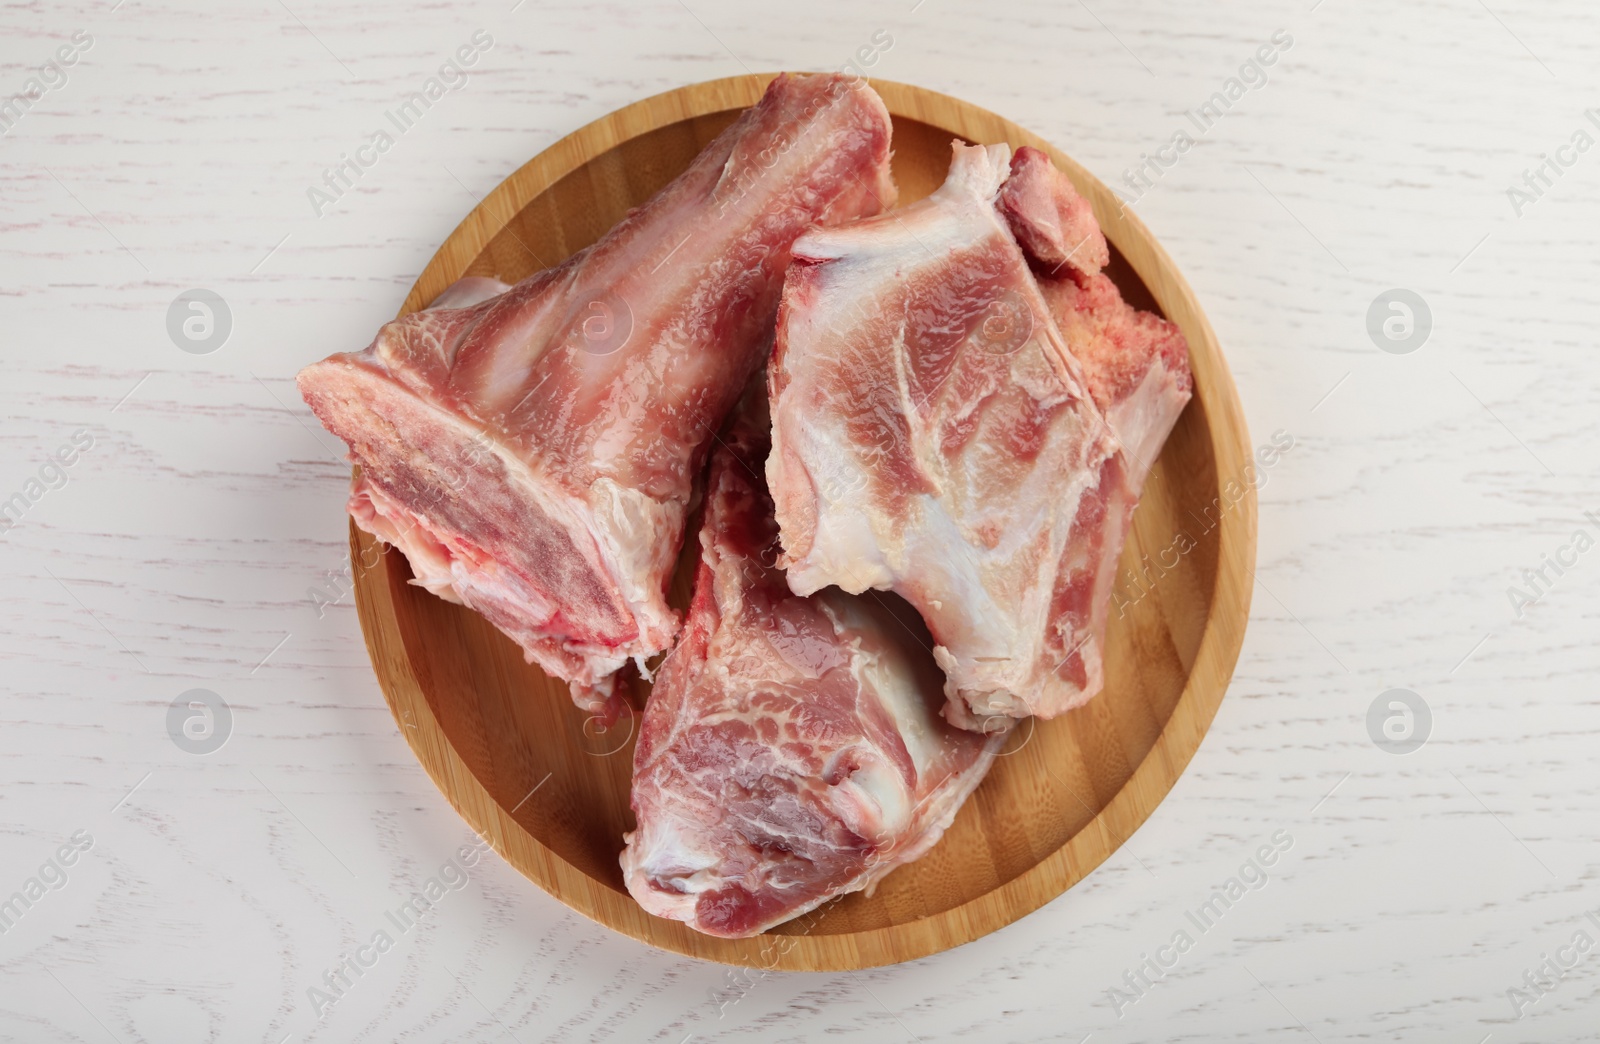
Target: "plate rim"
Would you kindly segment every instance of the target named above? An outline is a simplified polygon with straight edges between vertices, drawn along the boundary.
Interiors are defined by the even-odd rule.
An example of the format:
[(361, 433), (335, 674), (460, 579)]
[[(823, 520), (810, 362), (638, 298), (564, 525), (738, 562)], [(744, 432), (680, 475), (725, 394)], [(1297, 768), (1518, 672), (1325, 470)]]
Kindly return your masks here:
[[(415, 664), (396, 623), (392, 574), (386, 561), (393, 552), (348, 522), (356, 607), (374, 672), (401, 733), (429, 776), (462, 818), (512, 866), (566, 906), (637, 941), (678, 954), (740, 967), (790, 971), (846, 971), (911, 961), (973, 941), (1026, 916), (1069, 890), (1130, 839), (1166, 797), (1200, 747), (1230, 682), (1248, 624), (1257, 526), (1256, 487), (1245, 482), (1245, 495), (1219, 519), (1217, 571), (1203, 631), (1182, 691), (1154, 743), (1120, 789), (1082, 829), (1019, 876), (938, 914), (886, 927), (824, 936), (766, 934), (747, 939), (718, 939), (645, 913), (631, 897), (598, 884), (549, 848), (511, 817), (461, 759), (430, 706), (421, 681), (427, 666)], [(1048, 154), (1089, 201), (1104, 232), (1138, 275), (1168, 318), (1182, 328), (1189, 343), (1196, 396), (1204, 399), (1218, 485), (1243, 472), (1251, 446), (1238, 394), (1217, 338), (1187, 281), (1147, 227), (1110, 189), (1050, 142), (997, 114), (937, 91), (891, 81), (868, 79), (893, 115), (946, 129), (971, 140), (993, 139), (995, 127), (1012, 146), (1031, 145)], [(408, 293), (397, 317), (418, 310), (458, 277), (522, 209), (567, 174), (628, 139), (680, 121), (753, 105), (777, 73), (767, 71), (690, 84), (635, 101), (561, 138), (515, 170), (478, 203), (441, 244)]]

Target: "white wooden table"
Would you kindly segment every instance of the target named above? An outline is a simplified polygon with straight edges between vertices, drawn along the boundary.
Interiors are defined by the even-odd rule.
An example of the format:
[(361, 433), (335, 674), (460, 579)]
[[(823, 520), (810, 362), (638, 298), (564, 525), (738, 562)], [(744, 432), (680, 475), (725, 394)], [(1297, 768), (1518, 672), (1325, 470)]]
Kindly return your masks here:
[[(428, 5), (100, 0), (7, 6), (0, 14), (0, 105), (40, 77), (38, 96), (5, 110), (0, 148), (0, 493), (14, 522), (1, 535), (0, 904), (0, 999), (0, 1039), (16, 1041), (789, 1041), (1576, 1041), (1600, 1024), (1600, 651), (1600, 467), (1599, 148), (1561, 151), (1581, 131), (1600, 141), (1600, 10), (1580, 2), (1138, 4), (827, 0), (780, 8), (718, 0), (589, 6), (559, 0)], [(951, 953), (869, 973), (752, 976), (653, 951), (576, 916), (487, 853), (418, 925), (400, 933), (385, 917), (473, 837), (414, 761), (377, 691), (344, 582), (346, 465), (295, 395), (290, 376), (308, 361), (365, 344), (476, 197), (559, 136), (629, 101), (685, 83), (757, 69), (834, 69), (888, 37), (868, 72), (957, 94), (1043, 133), (1111, 184), (1185, 131), (1196, 141), (1134, 204), (1189, 275), (1228, 351), (1256, 443), (1282, 430), (1295, 446), (1266, 476), (1254, 613), (1234, 682), (1205, 744), (1172, 794), (1131, 842), (1078, 887), (1020, 923)], [(463, 44), (482, 51), (467, 74), (330, 202), (311, 193)], [(1391, 688), (1414, 691), (1432, 715), (1425, 744), (1399, 756), (1370, 738), (1368, 707)], [(1189, 918), (1274, 834), (1293, 846), (1207, 931)], [(207, 354), (204, 322), (169, 335), (169, 309), (195, 288), (221, 296), (232, 319), (223, 344)], [(1432, 322), (1413, 352), (1401, 314), (1374, 338), (1368, 308), (1396, 287), (1421, 296)], [(307, 993), (387, 925), (395, 944), (328, 1006)], [(1275, 58), (1220, 118), (1189, 118), (1266, 44)], [(229, 708), (226, 743), (208, 755), (197, 688)]]

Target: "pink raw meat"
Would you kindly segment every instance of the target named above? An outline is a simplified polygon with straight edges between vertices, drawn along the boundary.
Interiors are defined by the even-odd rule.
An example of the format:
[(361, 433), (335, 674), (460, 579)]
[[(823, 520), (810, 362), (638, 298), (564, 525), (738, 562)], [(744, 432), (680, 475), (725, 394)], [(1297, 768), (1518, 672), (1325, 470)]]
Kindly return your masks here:
[(1099, 270), (1109, 262), (1109, 250), (1086, 201), (1041, 151), (1024, 146), (1013, 156), (1011, 174), (1000, 193), (1000, 205), (1019, 241), (1037, 265), (1039, 286), (1073, 355), (1081, 362), (1090, 393), (1117, 438), (1118, 452), (1104, 462), (1095, 491), (1083, 499), (1068, 540), (1068, 554), (1057, 577), (1053, 612), (1076, 633), (1086, 636), (1057, 673), (1076, 682), (1077, 692), (1061, 687), (1047, 717), (1090, 699), (1103, 685), (1103, 644), (1118, 562), (1145, 479), (1172, 428), (1191, 396), (1192, 383), (1185, 338), (1175, 324), (1126, 304), (1114, 283)]
[(1010, 174), (1002, 188), (997, 201), (1019, 243), (1029, 255), (1048, 267), (1053, 274), (1068, 262), (1087, 273), (1097, 273), (1109, 263), (1109, 248), (1089, 205), (1041, 151), (1024, 145), (1012, 157)]
[[(765, 352), (790, 245), (803, 230), (882, 211), (896, 196), (889, 169), (890, 119), (876, 93), (841, 76), (778, 77), (757, 104), (708, 145), (687, 171), (589, 248), (497, 295), (461, 308), (428, 309), (386, 325), (368, 349), (310, 365), (298, 377), (301, 393), (328, 429), (346, 441), (359, 470), (348, 505), (356, 524), (405, 552), (419, 585), (475, 609), (521, 645), (529, 659), (571, 682), (579, 704), (602, 705), (618, 667), (668, 648), (679, 622), (663, 596), (682, 538), (695, 475), (709, 440)], [(492, 288), (479, 285), (453, 300), (465, 304)]]
[[(1065, 312), (1069, 291), (1051, 282), (1047, 301), (1010, 226), (1036, 251), (1073, 273), (1072, 258), (1094, 273), (1109, 254), (1081, 199), (1060, 193), (1047, 159), (1029, 150), (1020, 155), (1016, 188), (1004, 194), (1008, 148), (955, 144), (950, 176), (933, 197), (899, 211), (801, 237), (785, 287), (772, 372), (775, 447), (767, 465), (793, 590), (804, 595), (832, 583), (854, 593), (872, 587), (895, 590), (920, 611), (938, 644), (935, 654), (947, 677), (947, 719), (966, 728), (991, 731), (1029, 714), (1053, 717), (1091, 697), (1101, 687), (1104, 608), (1125, 522), (1144, 472), (1134, 474), (1093, 390), (1113, 389), (1105, 405), (1137, 415), (1145, 399), (1124, 396), (1112, 329), (1143, 321), (1106, 310), (1122, 298), (1096, 275)], [(1058, 311), (1073, 323), (1070, 336), (1051, 317)]]
[(947, 181), (931, 197), (891, 214), (805, 235), (797, 243), (784, 292), (770, 377), (774, 400), (774, 451), (767, 465), (793, 590), (806, 594), (832, 583), (854, 593), (871, 587), (895, 590), (919, 610), (938, 644), (935, 654), (947, 677), (947, 719), (968, 729), (997, 729), (1033, 712), (1048, 713), (1080, 684), (1058, 671), (1085, 637), (1055, 612), (1054, 595), (1073, 523), (1116, 445), (995, 201), (1008, 172), (1009, 148), (955, 144)]
[(638, 824), (620, 858), (628, 889), (645, 910), (715, 936), (751, 936), (847, 892), (872, 887), (894, 868), (921, 856), (936, 843), (987, 771), (1007, 732), (985, 736), (951, 727), (939, 718), (941, 678), (918, 637), (919, 622), (898, 618), (878, 597), (856, 598), (832, 589), (807, 598), (791, 594), (777, 560), (777, 528), (760, 470), (770, 447), (764, 397), (757, 388), (713, 455), (694, 598), (682, 640), (666, 660), (646, 708), (635, 755), (632, 801)]

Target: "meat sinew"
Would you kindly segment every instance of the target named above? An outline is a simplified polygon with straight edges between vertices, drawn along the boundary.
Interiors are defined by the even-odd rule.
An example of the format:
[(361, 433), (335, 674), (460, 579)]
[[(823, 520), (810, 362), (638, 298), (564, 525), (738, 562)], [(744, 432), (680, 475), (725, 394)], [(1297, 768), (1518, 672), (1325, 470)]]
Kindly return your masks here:
[(934, 845), (987, 771), (1006, 732), (985, 736), (951, 727), (939, 718), (942, 679), (922, 643), (919, 621), (898, 619), (878, 596), (854, 597), (832, 589), (810, 597), (795, 596), (777, 566), (777, 528), (760, 470), (769, 448), (765, 395), (756, 388), (713, 453), (695, 592), (682, 640), (666, 660), (646, 706), (635, 756), (632, 802), (638, 825), (620, 858), (628, 889), (644, 909), (711, 935), (743, 938), (799, 915), (840, 894), (873, 886), (895, 867), (918, 858)]
[[(767, 466), (793, 591), (804, 595), (834, 583), (848, 591), (892, 588), (919, 610), (938, 644), (934, 653), (946, 673), (947, 719), (971, 730), (1001, 729), (1029, 713), (1051, 718), (1091, 697), (1102, 685), (1101, 641), (1117, 553), (1144, 471), (1130, 460), (1156, 425), (1144, 422), (1145, 382), (1125, 383), (1123, 333), (1147, 328), (1098, 270), (1109, 254), (1086, 205), (1040, 153), (1022, 151), (1012, 175), (1007, 147), (956, 145), (948, 180), (934, 195), (901, 211), (801, 237), (786, 282), (771, 373), (775, 446)], [(1017, 239), (1069, 278), (1041, 290)], [(1103, 409), (1138, 420), (1121, 444)], [(1160, 446), (1169, 418), (1144, 456)]]
[[(298, 377), (301, 393), (327, 428), (346, 441), (360, 470), (347, 506), (358, 525), (405, 552), (419, 585), (478, 611), (521, 645), (529, 659), (572, 683), (579, 704), (600, 706), (620, 665), (667, 649), (679, 624), (663, 593), (682, 540), (692, 481), (709, 440), (765, 352), (791, 243), (803, 230), (880, 212), (895, 200), (889, 165), (890, 119), (871, 89), (840, 76), (781, 77), (672, 183), (589, 248), (503, 292), (465, 307), (425, 310), (384, 326), (370, 348), (308, 366)], [(469, 287), (454, 301), (473, 301), (493, 288)]]

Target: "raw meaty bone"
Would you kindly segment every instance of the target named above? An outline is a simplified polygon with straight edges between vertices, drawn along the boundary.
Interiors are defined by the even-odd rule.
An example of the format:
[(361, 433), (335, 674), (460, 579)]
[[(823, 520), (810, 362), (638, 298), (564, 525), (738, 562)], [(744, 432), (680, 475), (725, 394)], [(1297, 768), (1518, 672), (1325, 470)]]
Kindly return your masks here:
[[(663, 594), (682, 540), (692, 483), (708, 441), (765, 353), (791, 243), (804, 229), (877, 213), (895, 200), (889, 165), (890, 119), (875, 92), (842, 76), (780, 77), (671, 184), (586, 250), (496, 296), (462, 308), (427, 310), (386, 325), (369, 348), (308, 366), (298, 377), (301, 393), (327, 428), (346, 441), (360, 470), (347, 506), (358, 525), (406, 553), (418, 585), (475, 609), (521, 645), (529, 659), (570, 682), (580, 705), (604, 709), (614, 673), (630, 656), (641, 661), (669, 646), (679, 623)], [(477, 286), (455, 300), (471, 301), (485, 290)]]
[(951, 727), (938, 717), (942, 681), (922, 642), (914, 615), (907, 625), (876, 597), (857, 598), (832, 589), (810, 597), (794, 596), (777, 567), (777, 528), (760, 470), (770, 447), (764, 393), (756, 388), (713, 453), (695, 591), (683, 637), (662, 667), (646, 707), (635, 755), (632, 801), (638, 824), (620, 858), (628, 889), (646, 911), (721, 937), (747, 937), (804, 913), (837, 895), (874, 886), (884, 875), (930, 850), (986, 773), (1007, 732), (985, 736)]
[(1117, 568), (1145, 478), (1193, 391), (1186, 341), (1178, 327), (1155, 314), (1132, 308), (1101, 269), (1109, 262), (1109, 250), (1089, 205), (1043, 152), (1025, 145), (1013, 156), (1009, 178), (1001, 189), (999, 204), (1020, 244), (1035, 263), (1040, 288), (1073, 356), (1081, 363), (1089, 392), (1117, 438), (1118, 451), (1102, 465), (1097, 489), (1081, 501), (1057, 584), (1055, 611), (1072, 632), (1086, 636), (1057, 674), (1077, 682), (1077, 689), (1055, 689), (1056, 703), (1038, 712), (1047, 717), (1083, 703), (1099, 691), (1103, 680), (1102, 651)]
[(937, 643), (934, 655), (946, 674), (947, 718), (962, 727), (988, 731), (1035, 712), (1047, 713), (1081, 685), (1059, 672), (1085, 638), (1057, 613), (1057, 590), (1074, 522), (1116, 446), (995, 199), (1008, 174), (1009, 147), (955, 145), (948, 179), (931, 197), (891, 214), (800, 238), (784, 289), (771, 374), (775, 447), (767, 465), (792, 589), (804, 595), (834, 583), (849, 592), (892, 588), (920, 611)]
[[(1083, 546), (1090, 533), (1105, 550), (1107, 497), (1105, 470), (1125, 452), (1090, 392), (1093, 381), (1061, 332), (997, 201), (1008, 174), (1008, 147), (956, 144), (948, 181), (932, 197), (897, 212), (801, 237), (785, 287), (772, 372), (775, 447), (767, 465), (792, 588), (803, 595), (834, 583), (846, 590), (894, 589), (920, 611), (938, 644), (934, 652), (947, 677), (945, 717), (963, 727), (988, 732), (1029, 714), (1052, 717), (1091, 697), (1103, 682), (1099, 633), (1083, 601), (1099, 594), (1081, 589), (1102, 579), (1098, 558)], [(1088, 218), (1077, 200), (1031, 190), (1026, 178), (1007, 201), (1036, 219), (1026, 230), (1091, 267), (1106, 254), (1103, 240), (1072, 244)]]

